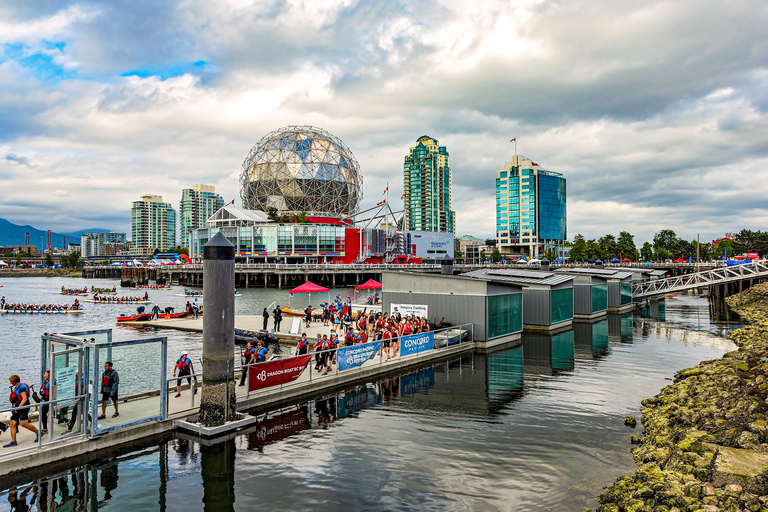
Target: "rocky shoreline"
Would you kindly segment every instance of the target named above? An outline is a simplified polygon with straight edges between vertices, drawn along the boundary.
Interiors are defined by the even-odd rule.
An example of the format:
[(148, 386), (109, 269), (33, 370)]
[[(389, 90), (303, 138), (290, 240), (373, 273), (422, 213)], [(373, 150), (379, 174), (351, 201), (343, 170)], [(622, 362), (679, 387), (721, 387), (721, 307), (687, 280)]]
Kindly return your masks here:
[(727, 303), (749, 323), (746, 327), (729, 332), (729, 337), (739, 348), (717, 360), (705, 361), (692, 368), (677, 372), (673, 383), (654, 397), (643, 401), (642, 415), (643, 437), (632, 436), (632, 442), (639, 445), (631, 451), (639, 469), (632, 475), (620, 478), (599, 497), (599, 512), (630, 511), (749, 511), (768, 510), (768, 337), (768, 282), (726, 299)]

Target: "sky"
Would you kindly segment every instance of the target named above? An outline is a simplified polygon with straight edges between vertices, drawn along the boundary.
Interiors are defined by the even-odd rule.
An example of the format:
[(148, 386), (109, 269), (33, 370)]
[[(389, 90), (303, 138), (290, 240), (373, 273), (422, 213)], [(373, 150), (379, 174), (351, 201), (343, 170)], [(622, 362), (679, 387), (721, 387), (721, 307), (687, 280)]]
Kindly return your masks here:
[(53, 231), (106, 228), (130, 233), (130, 204), (145, 193), (159, 194), (178, 208), (182, 189), (197, 183), (213, 184), (224, 199), (239, 202), (239, 176), (246, 154), (266, 133), (291, 124), (317, 125), (342, 139), (358, 159), (364, 182), (363, 209), (379, 202), (388, 183), (393, 208), (401, 207), (403, 158), (419, 136), (430, 135), (447, 147), (453, 172), (453, 209), (457, 212), (456, 235), (495, 236), (495, 176), (515, 151), (509, 139), (517, 137), (518, 152), (567, 178), (569, 240), (578, 232), (590, 239), (629, 230), (639, 246), (661, 229), (672, 229), (682, 238), (707, 241), (740, 228), (768, 230), (768, 2), (761, 0), (710, 1), (562, 0), (467, 1), (435, 0), (330, 0), (53, 1), (17, 2), (2, 0), (0, 12), (0, 218)]

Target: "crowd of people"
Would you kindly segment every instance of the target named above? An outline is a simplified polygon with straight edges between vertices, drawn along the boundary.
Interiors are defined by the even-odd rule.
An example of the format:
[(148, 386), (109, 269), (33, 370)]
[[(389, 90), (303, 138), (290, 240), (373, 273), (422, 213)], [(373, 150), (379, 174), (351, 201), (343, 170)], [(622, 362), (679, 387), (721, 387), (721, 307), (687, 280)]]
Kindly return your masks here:
[(92, 286), (91, 288), (91, 292), (98, 294), (106, 294), (117, 293), (116, 285), (111, 288), (99, 288)]
[(67, 311), (77, 311), (81, 309), (81, 306), (77, 298), (72, 305), (64, 304), (39, 304), (17, 303), (12, 303), (6, 302), (4, 295), (0, 300), (0, 310), (11, 311), (44, 312)]

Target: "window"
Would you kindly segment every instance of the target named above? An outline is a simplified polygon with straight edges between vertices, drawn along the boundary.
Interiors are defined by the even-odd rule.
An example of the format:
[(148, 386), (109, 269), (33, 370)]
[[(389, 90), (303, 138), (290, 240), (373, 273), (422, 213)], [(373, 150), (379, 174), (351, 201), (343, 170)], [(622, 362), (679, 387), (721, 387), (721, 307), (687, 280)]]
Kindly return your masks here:
[(487, 325), (488, 339), (492, 339), (498, 337), (522, 331), (522, 294), (516, 294), (487, 296)]
[(554, 324), (569, 319), (573, 319), (573, 291), (572, 287), (567, 289), (557, 290), (552, 290), (550, 293), (551, 309), (551, 323)]
[(592, 304), (592, 312), (605, 311), (607, 308), (607, 284), (603, 285), (598, 285), (592, 286), (591, 294)]

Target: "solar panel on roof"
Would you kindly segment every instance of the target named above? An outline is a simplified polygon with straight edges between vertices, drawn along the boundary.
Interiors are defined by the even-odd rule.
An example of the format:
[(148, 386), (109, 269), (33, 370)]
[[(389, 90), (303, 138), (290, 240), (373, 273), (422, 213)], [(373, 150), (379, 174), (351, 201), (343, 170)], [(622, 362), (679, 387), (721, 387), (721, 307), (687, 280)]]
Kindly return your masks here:
[(514, 269), (504, 269), (500, 270), (496, 270), (489, 273), (491, 275), (495, 275), (513, 277), (517, 277), (531, 279), (546, 279), (555, 276), (556, 274), (547, 272), (529, 271)]
[(582, 273), (596, 275), (605, 275), (610, 276), (616, 274), (616, 270), (599, 269), (585, 268), (570, 268), (566, 269), (559, 269), (558, 272), (569, 273)]

